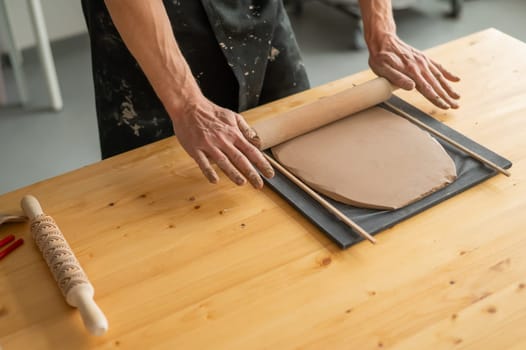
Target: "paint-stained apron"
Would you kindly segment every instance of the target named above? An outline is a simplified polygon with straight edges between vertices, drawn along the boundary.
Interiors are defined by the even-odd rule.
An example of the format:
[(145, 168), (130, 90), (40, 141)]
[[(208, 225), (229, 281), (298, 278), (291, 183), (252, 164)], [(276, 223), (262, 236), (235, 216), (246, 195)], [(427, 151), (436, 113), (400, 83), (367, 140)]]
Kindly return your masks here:
[[(281, 0), (174, 0), (163, 1), (177, 41), (204, 95), (216, 104), (237, 111), (242, 111), (273, 100), (307, 89), (309, 84), (290, 23)], [(81, 0), (90, 36), (97, 116), (102, 154), (104, 158), (174, 135), (172, 124), (163, 106), (137, 63), (127, 49), (112, 22), (103, 0)]]

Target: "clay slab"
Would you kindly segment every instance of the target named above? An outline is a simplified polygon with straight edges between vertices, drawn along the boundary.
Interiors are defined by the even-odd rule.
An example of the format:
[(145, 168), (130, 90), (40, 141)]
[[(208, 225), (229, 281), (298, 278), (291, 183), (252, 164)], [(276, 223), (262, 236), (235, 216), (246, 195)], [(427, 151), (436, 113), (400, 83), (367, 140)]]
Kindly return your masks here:
[(427, 133), (400, 116), (378, 107), (374, 107), (295, 138), (272, 148), (273, 154), (277, 160), (314, 189), (340, 202), (358, 207), (390, 210), (400, 208), (416, 201), (448, 185), (456, 179), (456, 169), (453, 161), (438, 142)]

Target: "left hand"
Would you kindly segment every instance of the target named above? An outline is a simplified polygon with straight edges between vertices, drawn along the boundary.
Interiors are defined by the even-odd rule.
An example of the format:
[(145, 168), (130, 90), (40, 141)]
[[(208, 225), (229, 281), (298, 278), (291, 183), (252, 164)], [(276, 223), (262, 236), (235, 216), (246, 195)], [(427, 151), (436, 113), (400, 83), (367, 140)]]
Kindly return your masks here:
[(369, 60), (369, 64), (372, 70), (378, 75), (387, 79), (393, 84), (405, 90), (411, 90), (415, 88), (431, 102), (442, 109), (458, 108), (458, 104), (455, 100), (459, 99), (460, 95), (450, 86), (450, 82), (456, 82), (461, 79), (453, 74), (418, 50), (405, 43), (394, 34), (386, 34), (368, 45), (370, 55)]

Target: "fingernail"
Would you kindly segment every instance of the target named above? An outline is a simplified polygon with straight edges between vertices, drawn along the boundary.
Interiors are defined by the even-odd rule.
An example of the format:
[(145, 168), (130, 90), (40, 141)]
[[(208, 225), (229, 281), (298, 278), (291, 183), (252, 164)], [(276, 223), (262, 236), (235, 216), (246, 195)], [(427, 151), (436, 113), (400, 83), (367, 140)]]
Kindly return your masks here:
[(242, 177), (236, 177), (235, 182), (236, 184), (240, 186), (245, 184), (245, 179)]
[(446, 102), (446, 100), (442, 100), (444, 104), (445, 105), (449, 108), (454, 108), (452, 109), (458, 108), (458, 104), (454, 101), (450, 99), (449, 98)]
[(263, 184), (263, 182), (259, 176), (257, 175), (254, 175), (250, 176), (250, 182), (255, 189), (259, 189), (262, 188)]
[(410, 90), (414, 89), (415, 85), (413, 82), (409, 81), (407, 81), (402, 88), (406, 90)]
[(218, 178), (216, 174), (213, 172), (206, 172), (206, 177), (210, 183), (215, 184), (218, 182)]
[(249, 141), (258, 148), (262, 147), (261, 146), (261, 140), (257, 134), (255, 132), (253, 136), (249, 138)]
[(437, 96), (436, 98), (436, 102), (437, 101), (439, 106), (444, 109), (449, 109), (450, 105), (445, 102), (441, 97)]
[(270, 178), (274, 177), (275, 173), (274, 174), (274, 169), (271, 167), (265, 167), (264, 170), (264, 176), (268, 178)]

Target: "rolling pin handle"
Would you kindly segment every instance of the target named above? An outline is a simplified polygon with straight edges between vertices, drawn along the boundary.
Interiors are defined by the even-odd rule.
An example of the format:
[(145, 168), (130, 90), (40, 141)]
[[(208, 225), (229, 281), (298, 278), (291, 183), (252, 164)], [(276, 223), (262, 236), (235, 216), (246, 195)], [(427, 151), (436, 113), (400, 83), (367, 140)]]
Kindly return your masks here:
[(23, 210), (30, 220), (32, 220), (36, 217), (43, 214), (43, 211), (40, 204), (36, 198), (31, 195), (27, 195), (22, 198), (21, 205)]
[(85, 326), (90, 333), (96, 336), (100, 336), (106, 333), (108, 329), (108, 322), (105, 316), (93, 299), (94, 292), (93, 287), (89, 284), (85, 283), (73, 287), (68, 293), (66, 299), (71, 306), (78, 308)]

